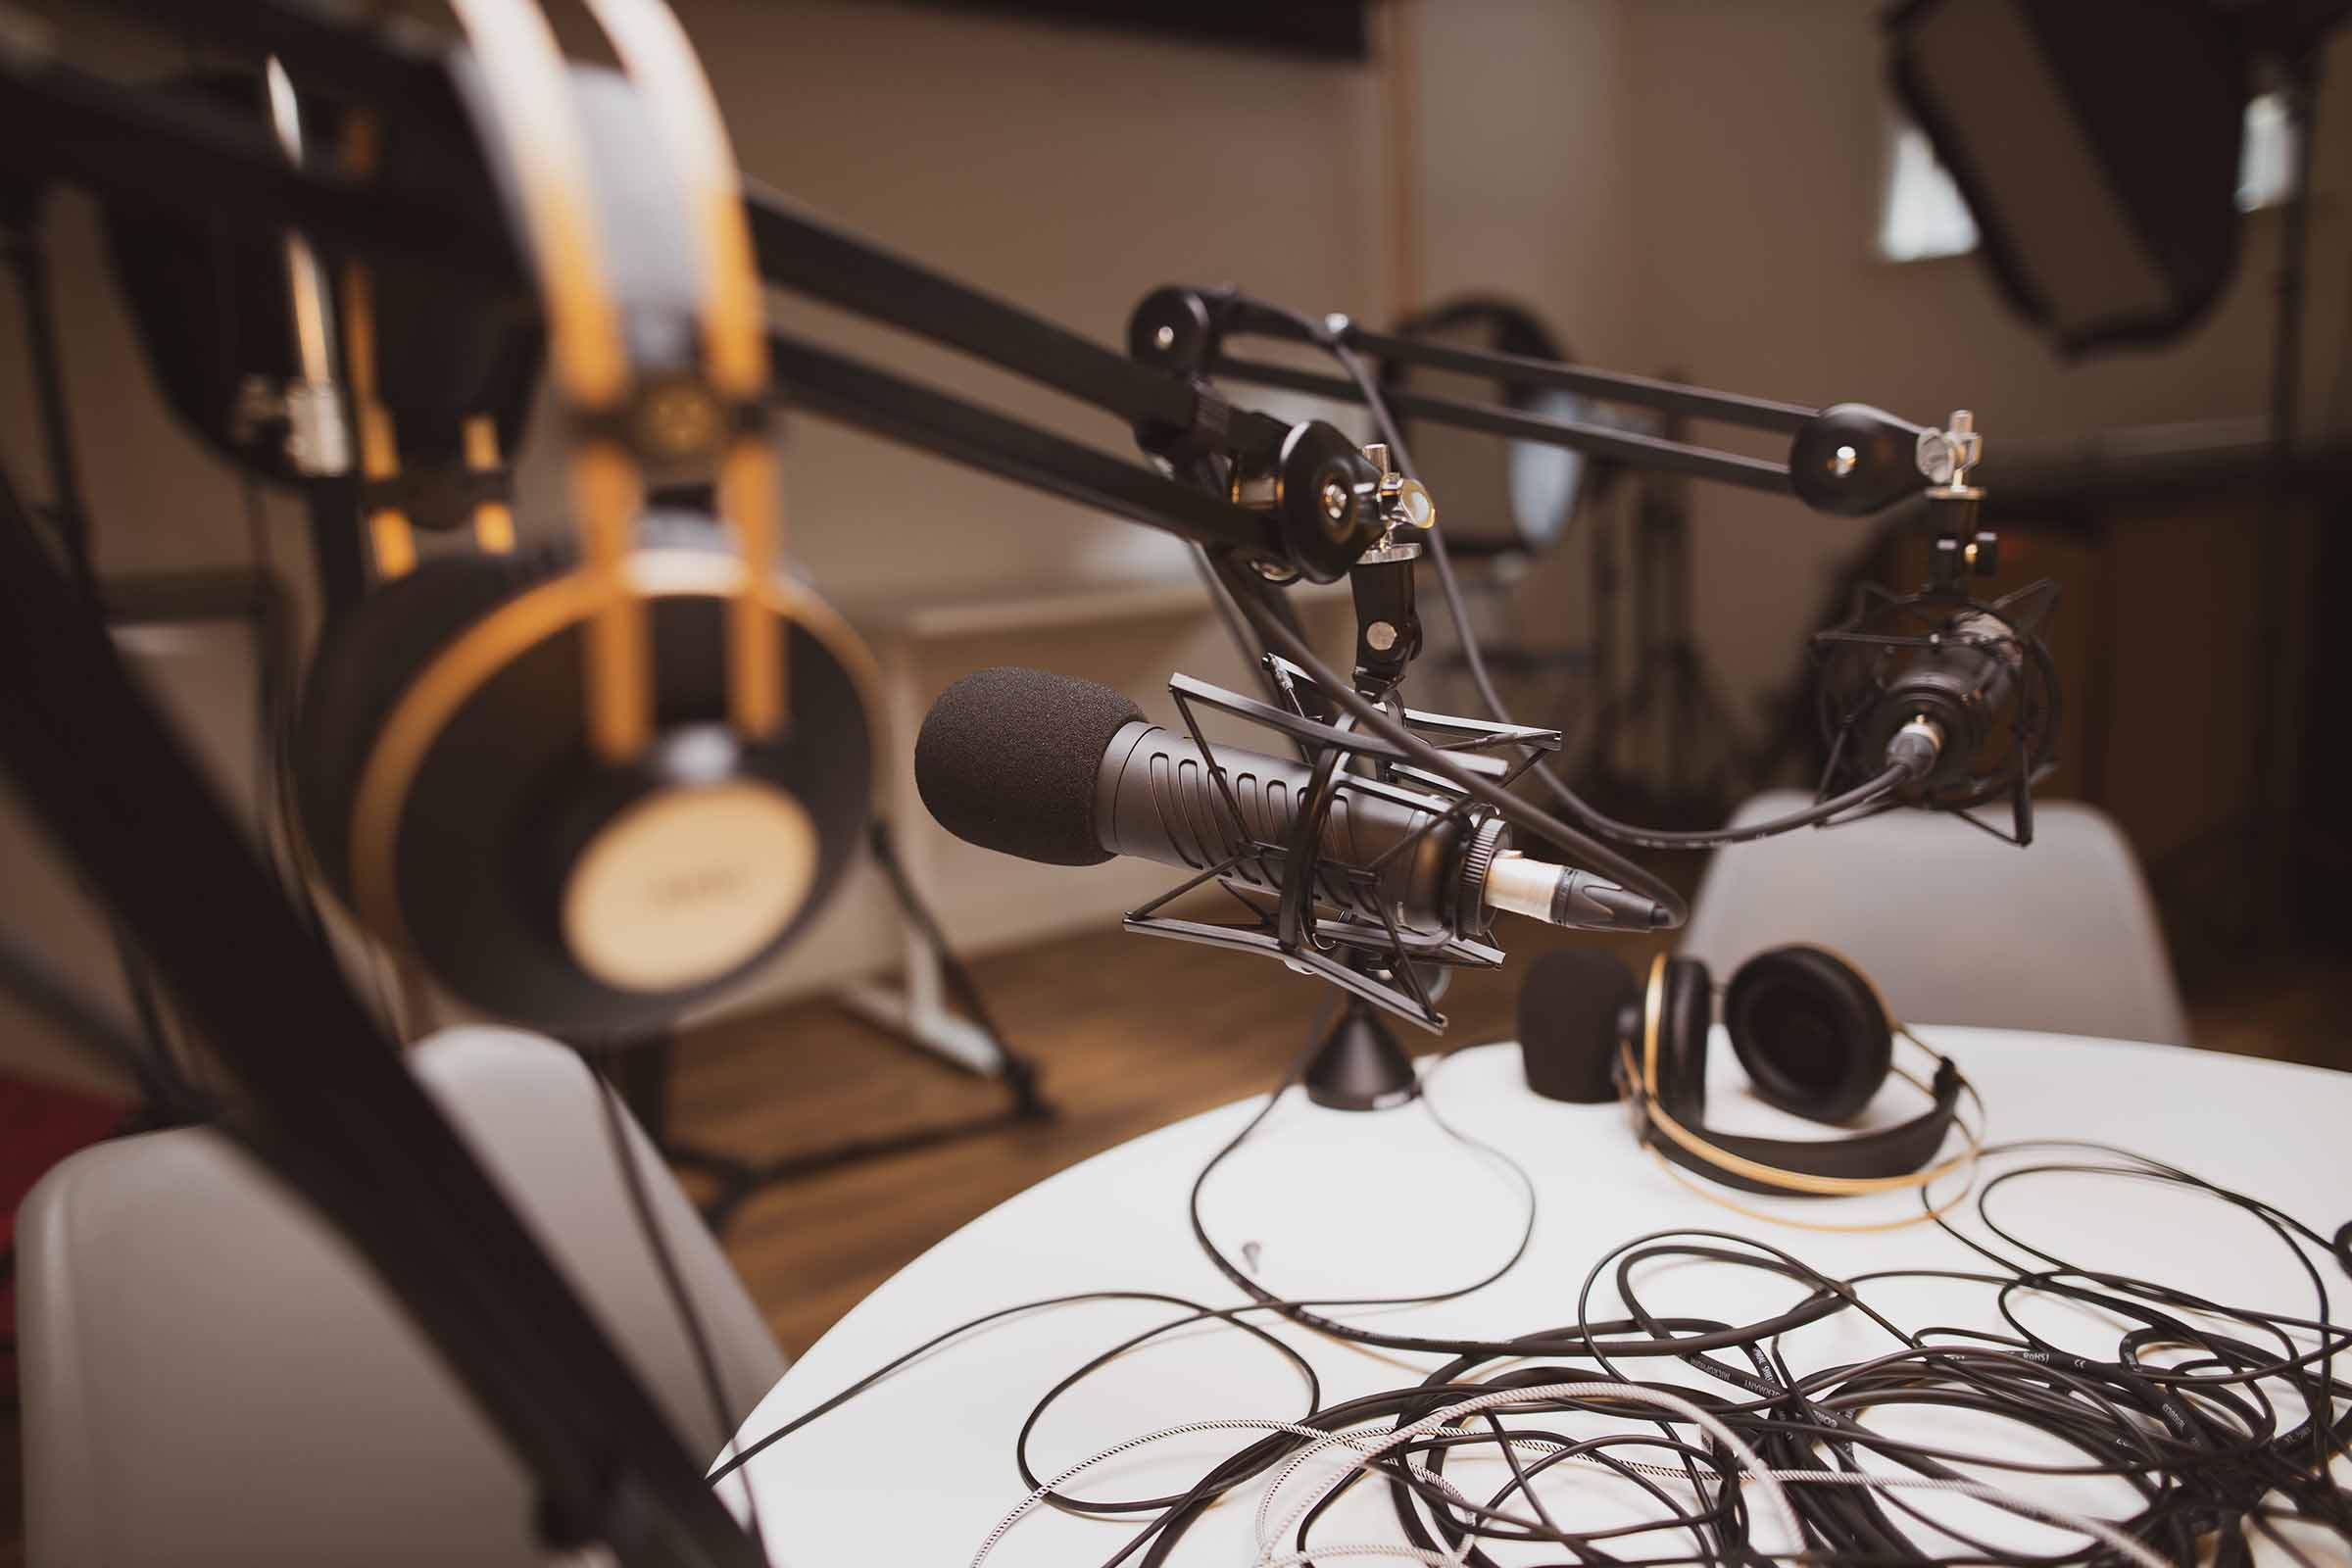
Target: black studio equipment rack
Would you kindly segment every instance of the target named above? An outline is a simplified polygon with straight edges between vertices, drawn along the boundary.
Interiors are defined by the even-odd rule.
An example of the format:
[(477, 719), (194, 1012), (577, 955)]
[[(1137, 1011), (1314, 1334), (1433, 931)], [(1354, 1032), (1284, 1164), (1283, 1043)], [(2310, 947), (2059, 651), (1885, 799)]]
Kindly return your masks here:
[[(20, 492), (0, 479), (0, 764), (40, 825), (105, 901), (221, 1068), (227, 1130), (350, 1239), (539, 1480), (551, 1544), (602, 1544), (623, 1563), (751, 1566), (760, 1556), (605, 1333), (423, 1092), (314, 926), (307, 925), (108, 638), (97, 605), (55, 561)], [(1332, 713), (1390, 737), (1390, 700), (1414, 644), (1411, 570), (1357, 569), (1383, 538), (1384, 462), (1330, 424), (1287, 422), (1229, 399), (1218, 383), (1244, 381), (1355, 400), (1361, 384), (1228, 356), (1229, 342), (1253, 335), (1586, 394), (1787, 436), (1781, 462), (1467, 401), (1398, 392), (1398, 413), (1779, 495), (1837, 515), (1859, 516), (1925, 493), (1940, 501), (1939, 589), (1991, 564), (1965, 471), (1976, 452), (1967, 426), (1924, 427), (1855, 404), (1814, 409), (1535, 361), (1440, 349), (1337, 320), (1308, 321), (1225, 291), (1166, 288), (1144, 302), (1123, 354), (865, 240), (755, 186), (743, 194), (763, 281), (949, 348), (1048, 387), (1127, 426), (1152, 462), (1140, 465), (779, 330), (768, 339), (785, 405), (1156, 529), (1204, 551), (1268, 647), (1295, 658), (1275, 582), (1355, 578), (1359, 612), (1355, 679), (1307, 666)], [(108, 0), (109, 9), (220, 56), (277, 62), (308, 90), (368, 109), (409, 157), (365, 174), (326, 159), (290, 162), (264, 128), (204, 104), (100, 78), (58, 55), (35, 24), (0, 8), (0, 179), (79, 186), (107, 204), (270, 237), (297, 230), (324, 254), (364, 256), (508, 306), (532, 298), (524, 267), (452, 84), (465, 60), (442, 40), (362, 21), (358, 10), (286, 0)], [(1544, 831), (1571, 831), (1411, 736), (1392, 742), (1435, 774)], [(317, 492), (334, 526), (356, 526), (354, 486)]]

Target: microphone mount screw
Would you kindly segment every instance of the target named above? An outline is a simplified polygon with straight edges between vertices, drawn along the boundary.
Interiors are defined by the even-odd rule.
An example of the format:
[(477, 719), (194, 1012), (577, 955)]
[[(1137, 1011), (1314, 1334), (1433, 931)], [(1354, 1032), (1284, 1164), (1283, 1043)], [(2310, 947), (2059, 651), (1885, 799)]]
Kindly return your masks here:
[(1916, 449), (1918, 468), (1936, 486), (1928, 492), (1932, 500), (1981, 500), (1982, 491), (1968, 484), (1968, 473), (1982, 461), (1983, 441), (1974, 424), (1973, 412), (1959, 409), (1949, 416), (1949, 428), (1922, 431)]
[(1397, 537), (1400, 530), (1425, 531), (1436, 526), (1437, 509), (1426, 487), (1393, 468), (1391, 451), (1385, 443), (1371, 443), (1362, 448), (1365, 460), (1380, 471), (1379, 480), (1355, 487), (1355, 503), (1375, 507), (1383, 528), (1380, 541), (1360, 559), (1365, 563), (1415, 559), (1421, 551), (1418, 542)]
[(1971, 570), (1982, 577), (1997, 570), (1997, 537), (1976, 526), (1984, 490), (1969, 483), (1970, 470), (1982, 461), (1983, 443), (1970, 410), (1952, 411), (1946, 429), (1922, 431), (1917, 442), (1918, 468), (1933, 484), (1925, 493), (1940, 524), (1931, 564), (1931, 591), (1949, 594), (1960, 591), (1961, 579)]

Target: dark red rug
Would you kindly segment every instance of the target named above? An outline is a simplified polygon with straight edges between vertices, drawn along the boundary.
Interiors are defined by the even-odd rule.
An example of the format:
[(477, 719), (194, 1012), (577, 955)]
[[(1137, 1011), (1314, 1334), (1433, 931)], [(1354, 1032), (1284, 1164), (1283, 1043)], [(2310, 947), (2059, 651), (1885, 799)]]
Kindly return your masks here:
[(39, 1178), (67, 1155), (109, 1135), (123, 1121), (127, 1108), (122, 1102), (87, 1093), (0, 1074), (0, 1392), (13, 1392), (16, 1385), (15, 1337), (14, 1242), (18, 1206)]

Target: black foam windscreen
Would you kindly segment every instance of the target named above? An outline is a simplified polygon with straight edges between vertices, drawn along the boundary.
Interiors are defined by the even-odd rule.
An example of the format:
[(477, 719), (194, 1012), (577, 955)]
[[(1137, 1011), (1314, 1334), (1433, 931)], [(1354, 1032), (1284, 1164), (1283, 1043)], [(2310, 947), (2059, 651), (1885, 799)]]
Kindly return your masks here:
[(1525, 1074), (1531, 1090), (1546, 1098), (1580, 1103), (1600, 1103), (1618, 1098), (1612, 1071), (1619, 1037), (1619, 1012), (1638, 1002), (1637, 982), (1623, 964), (1608, 954), (1584, 949), (1547, 954), (1531, 967), (1518, 999), (1518, 1025)]
[(1124, 725), (1145, 718), (1130, 698), (1100, 683), (1029, 668), (1005, 666), (979, 670), (955, 682), (936, 701), (921, 726), (914, 755), (918, 793), (937, 822), (962, 840), (993, 851), (1051, 864), (1091, 865), (1109, 859), (1095, 827), (1098, 782), (1108, 744)]

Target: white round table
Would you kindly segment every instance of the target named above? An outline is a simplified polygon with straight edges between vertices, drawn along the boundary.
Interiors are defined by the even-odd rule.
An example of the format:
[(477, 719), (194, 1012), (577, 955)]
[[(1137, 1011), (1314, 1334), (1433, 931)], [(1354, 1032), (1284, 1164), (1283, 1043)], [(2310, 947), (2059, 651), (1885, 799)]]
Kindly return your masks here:
[[(774, 1561), (964, 1564), (1026, 1492), (1012, 1461), (1014, 1435), (1039, 1396), (1085, 1358), (1178, 1313), (1165, 1305), (1121, 1302), (1071, 1305), (1018, 1315), (950, 1343), (746, 1465)], [(1423, 1295), (1479, 1278), (1508, 1253), (1525, 1212), (1514, 1178), (1441, 1131), (1422, 1102), (1373, 1114), (1325, 1111), (1295, 1092), (1211, 1179), (1202, 1200), (1208, 1233), (1267, 1290), (1292, 1299)], [(978, 1218), (913, 1261), (847, 1315), (788, 1372), (740, 1430), (745, 1445), (952, 1324), (1017, 1301), (1101, 1289), (1158, 1291), (1223, 1306), (1240, 1298), (1191, 1238), (1185, 1196), (1199, 1169), (1262, 1102), (1261, 1096), (1173, 1124), (1064, 1170)], [(2328, 1235), (2352, 1215), (2352, 1074), (2161, 1047), (1981, 1029), (1930, 1028), (1923, 1037), (1954, 1056), (1984, 1094), (1990, 1141), (2072, 1137), (2116, 1143), (2271, 1201)], [(1981, 1268), (1983, 1261), (1933, 1225), (1867, 1234), (1821, 1234), (1742, 1217), (1696, 1194), (1633, 1142), (1623, 1108), (1546, 1102), (1526, 1089), (1515, 1045), (1461, 1051), (1428, 1078), (1428, 1100), (1459, 1130), (1509, 1153), (1533, 1177), (1540, 1204), (1530, 1252), (1503, 1280), (1464, 1299), (1425, 1306), (1334, 1313), (1394, 1331), (1500, 1338), (1576, 1321), (1578, 1288), (1601, 1254), (1644, 1232), (1690, 1226), (1760, 1238), (1836, 1276), (1901, 1267)], [(1995, 1192), (1994, 1217), (2075, 1263), (2160, 1279), (2227, 1302), (2311, 1315), (2311, 1286), (2268, 1231), (2235, 1208), (2174, 1187), (2114, 1177), (2042, 1175)], [(1303, 1381), (1278, 1353), (1230, 1326), (1179, 1329), (1081, 1384), (1042, 1420), (1030, 1452), (1041, 1477), (1140, 1434), (1217, 1417), (1294, 1419), (1306, 1407)], [(1667, 1261), (1642, 1274), (1642, 1301), (1658, 1312), (1747, 1322), (1793, 1303), (1799, 1287), (1754, 1270)], [(1067, 1489), (1078, 1495), (1137, 1497), (1181, 1491), (1252, 1434), (1222, 1432), (1164, 1441), (1101, 1465)], [(1038, 1508), (997, 1544), (990, 1564), (1101, 1564), (1148, 1516), (1100, 1521)], [(1326, 1402), (1419, 1381), (1442, 1359), (1347, 1346), (1256, 1314), (1316, 1367)], [(1899, 1323), (2001, 1327), (1989, 1290), (1936, 1281), (1887, 1281), (1866, 1297)], [(2056, 1459), (2074, 1457), (2041, 1435), (1967, 1412), (1890, 1410), (1872, 1424), (1892, 1433)], [(1248, 1564), (1254, 1555), (1259, 1479), (1209, 1510), (1180, 1545), (1177, 1563)], [(1730, 1130), (1820, 1136), (1753, 1100), (1718, 1030), (1710, 1071), (1710, 1121)], [(1787, 1337), (1792, 1364), (1822, 1367), (1897, 1348), (1850, 1311)], [(2001, 1482), (2053, 1506), (2113, 1516), (2132, 1510), (2136, 1494), (2113, 1478), (2010, 1479)], [(1359, 1486), (1315, 1530), (1318, 1544), (1399, 1540), (1383, 1487)], [(2082, 1539), (1948, 1495), (1918, 1506), (2031, 1549), (2062, 1549)], [(2116, 1323), (2035, 1297), (2027, 1319), (2049, 1339), (2103, 1360), (2115, 1355)], [(1907, 1194), (1835, 1200), (1745, 1200), (1805, 1220), (1851, 1224), (1917, 1211)], [(1916, 1112), (1921, 1097), (1891, 1080), (1870, 1113), (1881, 1122)], [(1630, 1487), (1599, 1474), (1587, 1484), (1594, 1509), (1633, 1505)], [(1678, 1361), (1644, 1361), (1637, 1374), (1689, 1385), (1706, 1380)], [(2352, 1281), (2315, 1251), (2344, 1322)], [(2320, 1562), (2347, 1560), (2333, 1538), (2300, 1536)], [(1484, 1480), (1501, 1461), (1461, 1459), (1446, 1475)], [(1621, 1311), (1606, 1277), (1592, 1301), (1595, 1320)], [(1973, 1205), (1954, 1217), (1977, 1235)]]

